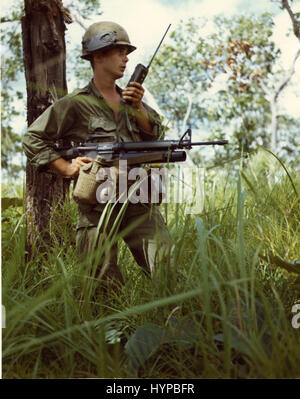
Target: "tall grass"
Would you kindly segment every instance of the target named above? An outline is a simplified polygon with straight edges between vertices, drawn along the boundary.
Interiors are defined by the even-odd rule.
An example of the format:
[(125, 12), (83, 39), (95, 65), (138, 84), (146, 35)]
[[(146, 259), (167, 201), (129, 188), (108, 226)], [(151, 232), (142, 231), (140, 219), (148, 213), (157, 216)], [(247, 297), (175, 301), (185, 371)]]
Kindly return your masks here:
[[(6, 327), (3, 331), (3, 378), (141, 377), (146, 378), (299, 378), (300, 362), (299, 331), (291, 326), (291, 306), (300, 299), (296, 274), (286, 272), (276, 264), (277, 257), (291, 263), (298, 259), (300, 212), (299, 205), (300, 181), (295, 172), (284, 168), (271, 154), (259, 153), (234, 175), (231, 167), (215, 170), (206, 176), (204, 209), (200, 215), (186, 214), (185, 204), (162, 205), (161, 210), (165, 217), (174, 243), (172, 277), (161, 271), (158, 279), (151, 280), (141, 272), (124, 244), (120, 245), (119, 263), (126, 283), (121, 292), (99, 290), (95, 272), (95, 257), (99, 258), (116, 237), (112, 235), (110, 243), (102, 243), (93, 257), (80, 261), (75, 252), (75, 228), (76, 210), (73, 203), (66, 203), (59, 223), (51, 222), (51, 234), (56, 240), (55, 248), (49, 249), (48, 253), (25, 263), (24, 259), (25, 237), (24, 215), (21, 208), (9, 208), (3, 212), (2, 235), (3, 303), (6, 308)], [(134, 368), (124, 346), (136, 330), (148, 323), (164, 332), (163, 337), (138, 367)], [(176, 326), (177, 321), (183, 321), (185, 333), (194, 332), (188, 346), (166, 338), (167, 329)], [(153, 344), (145, 341), (144, 346)]]

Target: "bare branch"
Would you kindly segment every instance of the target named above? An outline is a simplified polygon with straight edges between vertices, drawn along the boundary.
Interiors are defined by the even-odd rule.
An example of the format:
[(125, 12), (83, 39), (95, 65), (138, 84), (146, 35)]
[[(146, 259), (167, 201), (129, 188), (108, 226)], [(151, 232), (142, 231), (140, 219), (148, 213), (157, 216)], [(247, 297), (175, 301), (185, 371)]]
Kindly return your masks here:
[[(180, 137), (184, 133), (186, 129), (186, 125), (190, 115), (193, 103), (193, 97), (191, 93), (189, 93), (187, 94), (188, 104), (187, 109), (185, 114), (182, 127), (182, 131)], [(188, 153), (187, 155), (186, 164), (190, 165), (194, 165), (194, 163), (190, 154)]]
[(186, 129), (186, 125), (191, 112), (191, 110), (193, 102), (192, 96), (191, 94), (187, 94), (188, 104), (188, 105), (184, 118), (182, 128), (182, 133), (180, 134), (183, 134)]
[(288, 1), (289, 0), (282, 0), (282, 7), (287, 10), (288, 13), (291, 19), (295, 36), (300, 40), (300, 27), (295, 15), (292, 10)]
[(1, 25), (3, 23), (19, 22), (20, 22), (22, 17), (20, 14), (20, 16), (12, 18), (1, 17), (0, 20)]
[[(275, 88), (273, 92), (268, 89), (260, 79), (260, 84), (264, 91), (268, 95), (271, 109), (271, 150), (276, 153), (278, 138), (278, 99), (280, 94), (290, 81), (295, 72), (295, 67), (297, 59), (300, 57), (300, 49), (299, 47), (295, 54), (290, 67), (283, 78)], [(291, 8), (288, 0), (281, 0), (281, 4), (282, 8), (286, 10), (290, 17), (292, 24), (294, 33), (296, 37), (300, 40), (300, 25), (296, 17)]]
[(259, 80), (259, 83), (261, 87), (266, 95), (267, 96), (268, 96), (270, 100), (272, 96), (270, 89), (269, 91), (269, 89), (264, 83), (261, 77)]
[(65, 6), (69, 11), (73, 20), (79, 24), (84, 30), (87, 30), (88, 26), (86, 23), (86, 21), (82, 17), (78, 10), (74, 5), (73, 2), (69, 1), (70, 2), (65, 2)]
[(287, 74), (283, 80), (280, 83), (275, 91), (274, 97), (276, 101), (280, 93), (289, 82), (291, 79), (295, 71), (295, 66), (296, 62), (300, 55), (300, 48), (299, 48), (294, 57), (290, 68)]
[(88, 26), (88, 25), (85, 24), (84, 20), (79, 13), (75, 10), (71, 10), (71, 14), (75, 22), (76, 22), (85, 30), (87, 30)]

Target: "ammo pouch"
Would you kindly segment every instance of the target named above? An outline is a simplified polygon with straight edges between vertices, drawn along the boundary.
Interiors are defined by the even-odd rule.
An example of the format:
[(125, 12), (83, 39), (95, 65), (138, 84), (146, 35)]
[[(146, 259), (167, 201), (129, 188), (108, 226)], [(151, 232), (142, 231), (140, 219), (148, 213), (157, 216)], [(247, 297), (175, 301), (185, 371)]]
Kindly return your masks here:
[[(118, 201), (118, 198), (127, 198), (127, 193), (119, 193), (119, 179), (122, 178), (126, 179), (127, 183), (127, 190), (129, 191), (130, 187), (136, 183), (135, 181), (128, 181), (127, 178), (130, 168), (128, 168), (120, 173), (119, 168), (112, 162), (105, 161), (99, 155), (94, 161), (87, 164), (80, 168), (79, 176), (76, 183), (73, 193), (73, 199), (77, 202), (93, 205), (101, 203), (106, 203), (109, 194)], [(164, 197), (163, 192), (161, 178), (158, 182), (152, 179), (150, 168), (146, 168), (147, 174), (148, 191), (144, 193), (144, 198), (146, 198), (146, 203), (151, 204), (151, 187), (155, 192), (154, 198), (156, 199), (153, 205), (160, 205)], [(100, 168), (109, 168), (110, 177), (115, 176), (111, 181), (115, 182), (112, 186), (106, 185), (97, 192), (97, 190), (101, 183), (107, 180), (106, 173), (101, 179), (101, 173), (97, 176)]]
[(96, 193), (98, 185), (99, 187), (99, 182), (97, 182), (96, 177), (97, 173), (101, 166), (101, 162), (98, 158), (93, 161), (81, 167), (79, 174), (73, 193), (73, 199), (77, 202), (82, 202), (88, 204), (97, 204)]

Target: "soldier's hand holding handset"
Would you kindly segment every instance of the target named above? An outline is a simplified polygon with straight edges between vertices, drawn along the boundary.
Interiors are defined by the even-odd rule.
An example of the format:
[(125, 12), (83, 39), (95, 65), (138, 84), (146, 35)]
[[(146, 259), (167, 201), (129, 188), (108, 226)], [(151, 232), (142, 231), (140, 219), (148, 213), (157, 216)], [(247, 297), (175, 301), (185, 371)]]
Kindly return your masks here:
[(134, 109), (140, 110), (144, 108), (142, 104), (142, 99), (144, 95), (144, 91), (145, 91), (140, 82), (130, 82), (128, 86), (123, 90), (122, 95), (123, 99), (127, 102), (130, 103), (131, 107), (136, 108)]

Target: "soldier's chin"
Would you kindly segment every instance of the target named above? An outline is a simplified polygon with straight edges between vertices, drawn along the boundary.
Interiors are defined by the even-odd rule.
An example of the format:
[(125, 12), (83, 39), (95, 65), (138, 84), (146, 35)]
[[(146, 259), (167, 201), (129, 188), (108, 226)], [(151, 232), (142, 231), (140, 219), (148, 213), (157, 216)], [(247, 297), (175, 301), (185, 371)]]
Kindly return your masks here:
[(123, 77), (124, 76), (124, 72), (118, 72), (120, 73), (116, 73), (116, 79), (119, 79)]

